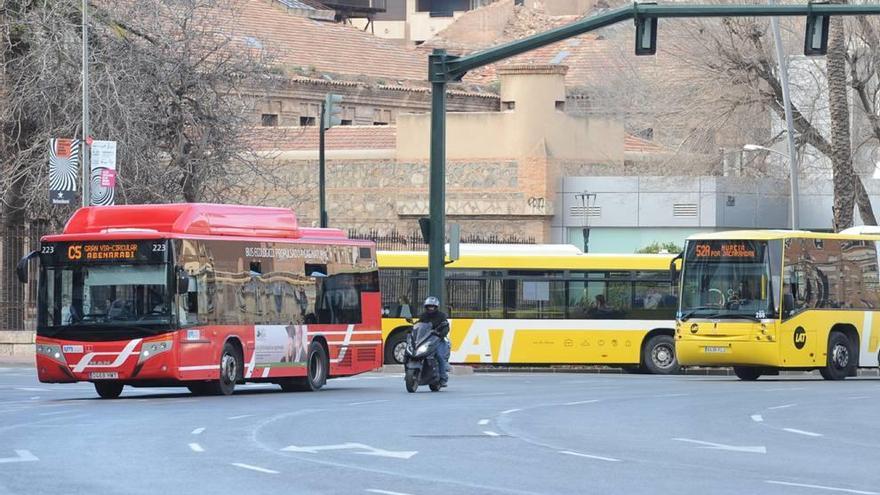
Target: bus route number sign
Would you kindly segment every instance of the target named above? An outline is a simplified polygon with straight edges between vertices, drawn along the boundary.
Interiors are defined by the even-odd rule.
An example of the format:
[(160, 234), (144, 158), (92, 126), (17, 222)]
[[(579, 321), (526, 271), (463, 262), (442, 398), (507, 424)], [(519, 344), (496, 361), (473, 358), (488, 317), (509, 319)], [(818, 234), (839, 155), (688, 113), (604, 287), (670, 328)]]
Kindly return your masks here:
[(752, 259), (756, 258), (756, 251), (752, 245), (744, 243), (738, 242), (736, 243), (697, 243), (695, 246), (695, 254), (697, 258), (731, 258)]

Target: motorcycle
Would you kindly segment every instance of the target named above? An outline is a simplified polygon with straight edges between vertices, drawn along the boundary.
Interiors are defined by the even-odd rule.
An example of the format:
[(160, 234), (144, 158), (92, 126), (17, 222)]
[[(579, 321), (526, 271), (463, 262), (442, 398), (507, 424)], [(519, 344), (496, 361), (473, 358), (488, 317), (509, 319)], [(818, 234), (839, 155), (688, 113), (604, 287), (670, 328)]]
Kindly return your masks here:
[(412, 330), (407, 337), (406, 346), (404, 356), (405, 384), (408, 392), (415, 393), (420, 385), (428, 385), (433, 393), (441, 390), (439, 370), (435, 352), (441, 337), (435, 333), (430, 323), (420, 322), (414, 325)]

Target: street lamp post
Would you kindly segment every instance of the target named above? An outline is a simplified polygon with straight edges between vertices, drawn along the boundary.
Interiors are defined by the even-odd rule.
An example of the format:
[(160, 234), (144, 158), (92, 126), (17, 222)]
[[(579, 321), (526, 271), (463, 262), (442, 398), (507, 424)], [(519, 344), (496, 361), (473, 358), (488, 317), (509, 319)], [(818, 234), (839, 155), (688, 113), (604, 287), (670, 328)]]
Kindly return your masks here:
[(747, 144), (742, 147), (746, 151), (764, 151), (777, 154), (789, 160), (790, 166), (790, 178), (791, 214), (792, 230), (797, 230), (799, 227), (799, 194), (797, 166), (795, 161), (795, 157), (771, 148), (753, 144)]
[(82, 151), (82, 207), (90, 206), (90, 150), (89, 135), (90, 131), (89, 112), (89, 79), (88, 60), (89, 56), (88, 51), (88, 0), (83, 0), (81, 17), (82, 21), (82, 135), (82, 140), (80, 144)]

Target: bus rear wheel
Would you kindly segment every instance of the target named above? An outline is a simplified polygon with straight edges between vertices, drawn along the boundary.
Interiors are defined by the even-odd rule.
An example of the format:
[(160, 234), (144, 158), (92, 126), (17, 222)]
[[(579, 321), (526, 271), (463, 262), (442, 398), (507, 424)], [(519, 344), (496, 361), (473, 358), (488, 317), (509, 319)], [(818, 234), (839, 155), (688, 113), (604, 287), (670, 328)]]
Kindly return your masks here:
[(847, 336), (839, 332), (833, 332), (830, 336), (828, 341), (827, 362), (826, 366), (820, 369), (820, 373), (825, 380), (842, 380), (851, 374), (855, 365), (853, 344)]
[(94, 382), (95, 390), (102, 399), (115, 399), (119, 397), (124, 387), (124, 384), (120, 382)]
[(654, 335), (646, 342), (642, 351), (642, 364), (647, 372), (661, 375), (678, 373), (680, 369), (675, 353), (675, 346), (673, 337), (669, 335), (661, 335)]
[(310, 344), (307, 362), (307, 377), (290, 378), (279, 382), (282, 390), (287, 392), (300, 391), (319, 391), (326, 383), (329, 372), (329, 360), (326, 351), (321, 343), (314, 341)]
[(740, 380), (745, 381), (754, 381), (758, 379), (762, 374), (762, 369), (755, 367), (746, 367), (734, 366), (733, 369), (735, 374)]

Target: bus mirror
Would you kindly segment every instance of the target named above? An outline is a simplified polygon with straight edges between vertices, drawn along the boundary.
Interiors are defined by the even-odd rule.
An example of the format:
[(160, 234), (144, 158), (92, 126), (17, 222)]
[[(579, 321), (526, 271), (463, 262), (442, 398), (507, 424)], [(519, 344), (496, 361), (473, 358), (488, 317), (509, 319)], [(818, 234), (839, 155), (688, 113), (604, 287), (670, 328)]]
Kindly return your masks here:
[(39, 255), (39, 251), (34, 250), (22, 258), (18, 263), (16, 267), (16, 272), (18, 279), (21, 283), (28, 283), (28, 267), (30, 259), (31, 259)]
[(683, 258), (684, 252), (681, 252), (670, 261), (669, 269), (670, 271), (670, 278), (673, 284), (673, 285), (677, 285), (679, 273), (677, 268), (676, 263)]
[(189, 286), (189, 278), (185, 271), (181, 269), (178, 269), (177, 274), (176, 289), (178, 294), (184, 294), (188, 292)]

